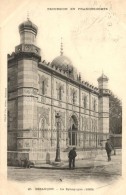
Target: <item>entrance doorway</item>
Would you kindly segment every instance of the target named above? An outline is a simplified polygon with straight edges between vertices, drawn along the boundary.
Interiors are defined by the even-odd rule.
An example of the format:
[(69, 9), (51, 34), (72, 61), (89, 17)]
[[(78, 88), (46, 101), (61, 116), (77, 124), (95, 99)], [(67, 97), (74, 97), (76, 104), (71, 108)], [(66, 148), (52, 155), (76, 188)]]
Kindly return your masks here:
[(78, 123), (77, 119), (75, 115), (73, 115), (72, 117), (71, 115), (70, 122), (70, 127), (68, 132), (69, 138), (69, 145), (72, 146), (77, 146), (77, 137)]

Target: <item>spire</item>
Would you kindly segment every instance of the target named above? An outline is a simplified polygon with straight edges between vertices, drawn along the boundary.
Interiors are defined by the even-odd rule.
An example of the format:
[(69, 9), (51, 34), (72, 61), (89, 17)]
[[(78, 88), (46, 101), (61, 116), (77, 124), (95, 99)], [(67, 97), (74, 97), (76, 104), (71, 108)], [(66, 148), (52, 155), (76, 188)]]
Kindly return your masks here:
[(81, 81), (81, 74), (79, 72), (79, 81)]
[(27, 20), (29, 20), (29, 11), (27, 11)]
[(61, 43), (60, 54), (63, 55), (63, 48), (62, 37), (61, 38)]
[(107, 76), (104, 74), (103, 69), (102, 70), (102, 75), (97, 79), (99, 83), (100, 80), (100, 82), (107, 81), (109, 80)]

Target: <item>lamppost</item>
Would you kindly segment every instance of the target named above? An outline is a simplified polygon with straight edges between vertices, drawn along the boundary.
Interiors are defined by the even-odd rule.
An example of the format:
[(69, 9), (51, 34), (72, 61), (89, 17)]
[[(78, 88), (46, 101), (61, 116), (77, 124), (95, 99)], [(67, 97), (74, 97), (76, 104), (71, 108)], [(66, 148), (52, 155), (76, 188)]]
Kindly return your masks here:
[(60, 116), (58, 112), (55, 116), (56, 120), (57, 128), (57, 142), (56, 155), (55, 162), (61, 162), (60, 155), (60, 149), (59, 136), (60, 120)]

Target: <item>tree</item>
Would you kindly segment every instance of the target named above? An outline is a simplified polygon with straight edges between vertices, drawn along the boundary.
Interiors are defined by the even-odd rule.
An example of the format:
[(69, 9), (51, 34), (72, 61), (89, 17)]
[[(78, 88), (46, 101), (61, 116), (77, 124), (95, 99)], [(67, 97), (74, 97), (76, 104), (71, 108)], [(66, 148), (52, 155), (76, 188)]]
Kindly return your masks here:
[(122, 104), (120, 100), (115, 96), (111, 93), (109, 100), (109, 127), (110, 133), (117, 134), (121, 134), (122, 132)]

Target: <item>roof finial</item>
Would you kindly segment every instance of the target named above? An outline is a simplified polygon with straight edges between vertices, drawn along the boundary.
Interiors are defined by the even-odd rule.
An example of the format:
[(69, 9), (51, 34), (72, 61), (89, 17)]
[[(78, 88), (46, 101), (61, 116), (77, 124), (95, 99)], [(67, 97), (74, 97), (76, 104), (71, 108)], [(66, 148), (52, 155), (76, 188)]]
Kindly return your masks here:
[(61, 38), (61, 43), (60, 54), (63, 55), (63, 48), (62, 37)]
[(29, 20), (29, 11), (27, 11), (27, 20)]
[(104, 75), (104, 72), (102, 67), (102, 75)]

